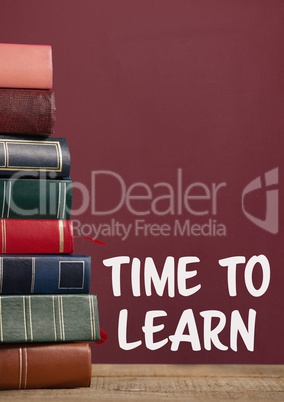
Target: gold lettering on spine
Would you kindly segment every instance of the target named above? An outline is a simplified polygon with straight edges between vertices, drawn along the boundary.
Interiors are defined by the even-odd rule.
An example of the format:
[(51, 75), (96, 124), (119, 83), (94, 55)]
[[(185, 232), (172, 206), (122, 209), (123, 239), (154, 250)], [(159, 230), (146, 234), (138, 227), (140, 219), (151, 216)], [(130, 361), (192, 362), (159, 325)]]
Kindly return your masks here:
[(63, 253), (64, 251), (64, 225), (62, 220), (60, 220), (58, 221), (59, 227), (59, 253)]

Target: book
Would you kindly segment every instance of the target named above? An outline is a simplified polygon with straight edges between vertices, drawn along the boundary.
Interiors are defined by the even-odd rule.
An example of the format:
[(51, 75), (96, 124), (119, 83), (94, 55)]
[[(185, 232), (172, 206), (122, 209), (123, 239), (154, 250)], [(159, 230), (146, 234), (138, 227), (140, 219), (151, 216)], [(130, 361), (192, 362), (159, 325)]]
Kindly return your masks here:
[(0, 296), (0, 343), (61, 342), (84, 341), (100, 341), (100, 333), (97, 298), (95, 295), (64, 294), (66, 295), (4, 295)]
[(0, 87), (13, 88), (25, 88), (52, 89), (53, 83), (52, 49), (50, 45), (18, 44), (0, 43)]
[(43, 136), (48, 136), (54, 132), (55, 121), (56, 117), (55, 96), (53, 90), (27, 89), (16, 89), (0, 88), (0, 132), (5, 133), (16, 133)]
[(10, 136), (0, 135), (0, 177), (13, 177), (18, 178), (26, 176), (35, 178), (38, 177), (40, 172), (46, 173), (47, 178), (69, 177), (70, 173), (70, 154), (67, 142), (65, 138), (47, 138), (29, 137), (28, 139), (24, 136)]
[(70, 212), (72, 204), (72, 181), (69, 179), (44, 179), (22, 178), (16, 179), (10, 178), (0, 178), (0, 218), (23, 219), (70, 219)]
[(78, 254), (64, 255), (60, 254), (50, 255), (46, 254), (34, 255), (22, 254), (24, 255), (5, 255), (0, 257), (0, 294), (6, 295), (17, 294), (23, 295), (28, 294), (75, 294), (79, 293), (88, 294), (90, 289), (91, 273), (91, 257)]
[(73, 251), (73, 241), (72, 220), (52, 220), (30, 219), (0, 219), (0, 254), (71, 254)]
[(58, 388), (90, 387), (91, 382), (92, 369), (91, 360), (91, 352), (89, 343), (85, 342), (77, 342), (73, 343), (29, 344), (14, 344), (0, 345), (0, 390)]

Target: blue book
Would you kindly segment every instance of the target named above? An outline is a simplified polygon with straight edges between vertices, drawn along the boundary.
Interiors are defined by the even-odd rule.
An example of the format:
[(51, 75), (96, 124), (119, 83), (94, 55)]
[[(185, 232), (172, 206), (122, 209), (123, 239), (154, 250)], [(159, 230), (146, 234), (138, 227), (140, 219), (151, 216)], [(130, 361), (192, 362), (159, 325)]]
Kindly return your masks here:
[(40, 173), (42, 178), (52, 179), (66, 177), (68, 178), (70, 174), (70, 153), (66, 138), (41, 138), (35, 137), (15, 136), (11, 136), (0, 134), (0, 177), (11, 177), (18, 178), (29, 177), (38, 178)]
[(77, 254), (61, 255), (63, 254), (46, 255), (42, 254), (38, 255), (16, 255), (8, 254), (0, 256), (0, 294), (5, 295), (18, 294), (22, 295), (29, 294), (88, 294), (90, 289), (91, 273), (91, 257)]

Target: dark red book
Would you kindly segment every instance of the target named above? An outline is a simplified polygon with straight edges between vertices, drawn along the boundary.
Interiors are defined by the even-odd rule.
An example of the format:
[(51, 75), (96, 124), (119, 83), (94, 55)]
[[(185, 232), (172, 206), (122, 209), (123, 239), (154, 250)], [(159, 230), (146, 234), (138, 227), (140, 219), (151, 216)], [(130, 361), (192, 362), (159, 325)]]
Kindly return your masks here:
[(76, 343), (68, 343), (64, 344), (60, 343), (27, 345), (23, 344), (12, 345), (8, 344), (0, 347), (0, 390), (25, 389), (89, 387), (91, 382), (92, 369), (91, 362), (91, 352), (89, 344), (85, 342), (80, 342)]
[(48, 136), (54, 132), (54, 128), (56, 116), (55, 97), (53, 90), (27, 89), (8, 89), (0, 88), (0, 132), (4, 133), (27, 134)]
[(0, 219), (0, 253), (5, 254), (71, 254), (73, 251), (73, 241), (72, 220), (54, 220), (26, 219)]

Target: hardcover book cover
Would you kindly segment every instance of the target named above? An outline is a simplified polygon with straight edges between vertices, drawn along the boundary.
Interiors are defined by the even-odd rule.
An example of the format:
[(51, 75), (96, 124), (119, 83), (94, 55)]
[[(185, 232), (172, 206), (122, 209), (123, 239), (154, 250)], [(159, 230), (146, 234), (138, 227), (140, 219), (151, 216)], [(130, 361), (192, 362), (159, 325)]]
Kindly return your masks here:
[(33, 136), (27, 139), (25, 136), (10, 136), (0, 135), (0, 177), (9, 177), (20, 178), (25, 176), (38, 177), (41, 172), (46, 174), (48, 178), (69, 177), (70, 173), (70, 154), (66, 138), (39, 138)]
[(54, 342), (93, 341), (100, 341), (100, 333), (97, 298), (96, 295), (83, 295), (74, 294), (70, 295), (18, 295), (0, 296), (0, 343), (19, 343)]
[(73, 251), (73, 235), (72, 220), (67, 220), (17, 219), (0, 219), (0, 254), (71, 254)]
[(0, 346), (0, 390), (8, 390), (46, 388), (65, 388), (86, 387), (90, 386), (92, 370), (91, 367), (91, 350), (89, 344), (85, 342), (77, 342), (75, 343), (28, 344), (8, 344)]
[(47, 89), (51, 89), (53, 85), (52, 49), (50, 45), (21, 44), (15, 43), (0, 43), (0, 87), (13, 88), (26, 88)]
[(41, 173), (38, 178), (9, 178), (0, 178), (0, 204), (1, 218), (18, 219), (70, 219), (70, 215), (72, 203), (72, 183), (71, 179), (46, 179), (45, 173)]
[(6, 295), (41, 294), (63, 294), (68, 293), (72, 294), (81, 293), (88, 294), (90, 289), (91, 273), (91, 257), (83, 255), (75, 254), (61, 255), (63, 254), (38, 254), (32, 255), (30, 254), (2, 255), (0, 258), (0, 294)]
[(44, 136), (50, 136), (54, 131), (56, 116), (55, 95), (53, 90), (40, 90), (0, 88), (0, 133), (22, 134)]

